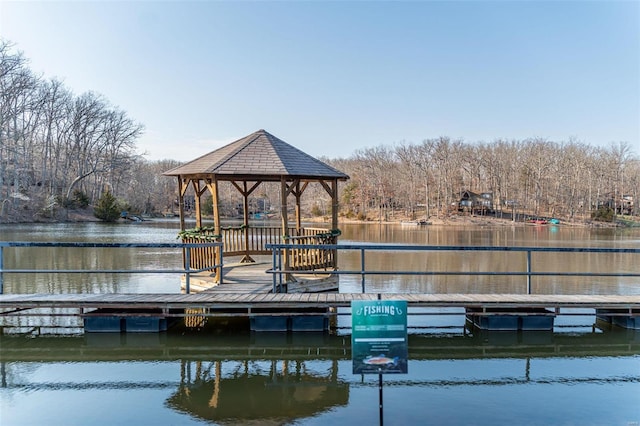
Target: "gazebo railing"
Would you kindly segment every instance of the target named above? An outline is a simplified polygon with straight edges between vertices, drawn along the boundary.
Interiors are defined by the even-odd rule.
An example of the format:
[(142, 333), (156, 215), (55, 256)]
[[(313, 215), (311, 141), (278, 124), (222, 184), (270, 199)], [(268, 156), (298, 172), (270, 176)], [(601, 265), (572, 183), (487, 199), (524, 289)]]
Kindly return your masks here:
[[(218, 256), (217, 256), (220, 246), (216, 246), (196, 247), (183, 249), (183, 263), (186, 269), (187, 265), (191, 269), (197, 269), (203, 271), (212, 271), (216, 268)], [(202, 238), (182, 236), (182, 242), (185, 244), (200, 244), (204, 242), (214, 242), (213, 239), (206, 240)]]
[[(335, 250), (308, 248), (309, 245), (318, 245), (337, 244), (337, 239), (340, 234), (339, 230), (330, 230), (323, 228), (301, 228), (289, 227), (286, 234), (282, 233), (282, 228), (277, 226), (239, 226), (235, 227), (222, 227), (220, 236), (215, 234), (212, 228), (204, 228), (198, 231), (191, 230), (188, 235), (183, 235), (181, 240), (185, 243), (198, 243), (204, 240), (209, 241), (220, 239), (223, 244), (224, 257), (235, 256), (271, 255), (272, 251), (266, 247), (270, 244), (280, 244), (285, 243), (304, 246), (300, 248), (291, 248), (287, 254), (289, 261), (289, 268), (293, 270), (308, 270), (325, 269), (335, 267), (336, 263)], [(190, 267), (196, 269), (213, 268), (216, 264), (216, 254), (217, 247), (190, 248)]]
[(336, 230), (316, 229), (310, 229), (307, 235), (289, 237), (286, 243), (294, 245), (288, 250), (289, 262), (289, 268), (292, 270), (315, 270), (320, 269), (335, 268), (337, 264), (336, 259), (336, 250), (316, 247), (309, 247), (309, 245), (316, 246), (337, 244), (337, 239), (341, 232)]
[[(277, 244), (283, 242), (283, 235), (282, 228), (277, 226), (263, 226), (255, 227), (251, 226), (247, 227), (241, 226), (236, 227), (225, 227), (221, 229), (221, 238), (224, 246), (225, 255), (229, 256), (238, 255), (256, 255), (269, 254), (272, 252), (266, 249), (266, 244)], [(294, 228), (289, 228), (289, 233), (296, 232)]]

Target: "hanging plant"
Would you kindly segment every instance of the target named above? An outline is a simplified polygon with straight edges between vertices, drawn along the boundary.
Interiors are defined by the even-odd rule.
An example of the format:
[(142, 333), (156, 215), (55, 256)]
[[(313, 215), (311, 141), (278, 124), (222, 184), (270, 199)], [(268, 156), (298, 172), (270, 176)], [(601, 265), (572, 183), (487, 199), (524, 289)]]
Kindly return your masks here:
[(338, 229), (333, 229), (327, 232), (317, 234), (314, 236), (320, 238), (337, 237), (341, 235), (341, 231)]
[(232, 226), (224, 227), (220, 228), (223, 230), (242, 230), (247, 229), (251, 226), (242, 224), (243, 225), (235, 226), (237, 227)]
[(222, 236), (218, 234), (214, 234), (211, 232), (215, 232), (215, 227), (197, 227), (195, 228), (187, 229), (179, 231), (178, 234), (177, 239), (183, 239), (187, 238), (192, 239), (199, 239), (205, 241), (214, 241)]

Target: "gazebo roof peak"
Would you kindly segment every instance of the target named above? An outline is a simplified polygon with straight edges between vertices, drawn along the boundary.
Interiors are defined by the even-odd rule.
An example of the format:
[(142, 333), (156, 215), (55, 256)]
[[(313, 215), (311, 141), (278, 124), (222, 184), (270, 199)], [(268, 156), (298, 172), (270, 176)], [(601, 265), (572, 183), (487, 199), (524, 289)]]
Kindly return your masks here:
[(281, 140), (263, 129), (261, 129), (253, 133), (209, 153), (203, 155), (183, 165), (162, 173), (169, 176), (207, 175), (242, 176), (270, 177), (289, 176), (304, 178), (321, 178), (347, 180), (349, 176)]

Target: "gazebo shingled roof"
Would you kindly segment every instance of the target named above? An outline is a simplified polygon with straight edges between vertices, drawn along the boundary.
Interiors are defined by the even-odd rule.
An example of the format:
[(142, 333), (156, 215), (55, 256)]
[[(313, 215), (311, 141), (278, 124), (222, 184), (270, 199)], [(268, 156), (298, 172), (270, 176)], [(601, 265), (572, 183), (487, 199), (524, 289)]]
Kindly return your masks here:
[(313, 178), (347, 180), (349, 176), (314, 158), (265, 131), (261, 129), (230, 144), (202, 156), (183, 165), (162, 173), (169, 176), (208, 175), (217, 175), (221, 180), (226, 177), (233, 178), (241, 176), (254, 178), (260, 180), (279, 180), (283, 176), (302, 178)]

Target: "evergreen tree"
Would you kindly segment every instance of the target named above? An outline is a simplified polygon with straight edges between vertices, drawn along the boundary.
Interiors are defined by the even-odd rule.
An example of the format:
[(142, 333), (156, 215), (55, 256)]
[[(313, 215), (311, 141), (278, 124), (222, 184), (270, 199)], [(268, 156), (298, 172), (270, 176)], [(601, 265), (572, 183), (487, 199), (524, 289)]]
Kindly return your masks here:
[(95, 207), (94, 212), (94, 216), (103, 221), (110, 222), (115, 222), (120, 216), (120, 208), (117, 201), (110, 191), (106, 191), (103, 195), (98, 201)]

